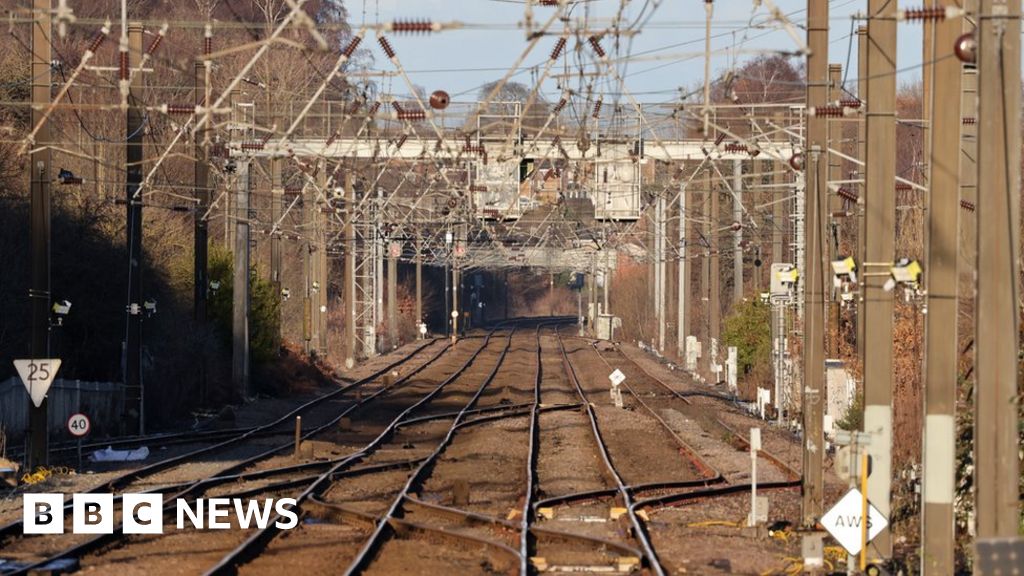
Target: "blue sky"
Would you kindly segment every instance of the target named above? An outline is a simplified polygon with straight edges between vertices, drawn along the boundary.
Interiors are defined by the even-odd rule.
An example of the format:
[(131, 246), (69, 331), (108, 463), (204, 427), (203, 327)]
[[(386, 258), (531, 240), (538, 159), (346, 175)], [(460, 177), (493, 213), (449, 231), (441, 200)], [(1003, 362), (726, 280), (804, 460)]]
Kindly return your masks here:
[[(431, 91), (443, 88), (456, 100), (473, 100), (482, 84), (502, 77), (528, 45), (523, 31), (515, 26), (525, 17), (522, 0), (348, 0), (347, 4), (355, 27), (362, 22), (426, 19), (443, 22), (457, 20), (471, 25), (464, 29), (423, 36), (393, 35), (389, 37), (413, 83)], [(676, 98), (681, 87), (692, 88), (703, 83), (704, 0), (649, 0), (647, 14), (651, 6), (659, 5), (639, 35), (634, 36), (631, 47), (623, 41), (618, 56), (633, 55), (631, 60), (618, 66), (628, 90), (643, 102), (664, 102)], [(728, 53), (739, 46), (745, 51), (793, 51), (796, 43), (776, 24), (769, 23), (768, 10), (762, 5), (755, 13), (753, 0), (716, 0), (713, 23), (712, 70), (720, 72), (754, 55)], [(847, 82), (854, 83), (857, 57), (856, 38), (850, 39), (853, 22), (850, 16), (866, 10), (867, 0), (831, 0), (830, 62), (851, 65)], [(911, 81), (920, 77), (921, 37), (920, 24), (899, 24), (899, 83)], [(607, 23), (618, 8), (619, 0), (595, 0), (577, 5), (572, 12), (574, 19), (587, 13), (595, 28)], [(556, 40), (550, 37), (541, 39), (514, 79), (532, 86), (532, 67), (543, 66)], [(804, 24), (806, 2), (802, 0), (775, 0), (796, 26)], [(622, 21), (633, 22), (641, 12), (646, 0), (629, 0)], [(409, 93), (400, 77), (382, 81), (384, 91), (399, 94)], [(378, 70), (394, 69), (372, 40), (363, 45), (373, 49)], [(553, 8), (534, 7), (534, 21), (545, 21)], [(558, 88), (552, 80), (542, 86), (547, 97), (557, 100)], [(612, 58), (615, 54), (610, 37), (601, 42)], [(756, 29), (746, 28), (750, 21), (762, 25)], [(562, 30), (557, 22), (552, 30)]]

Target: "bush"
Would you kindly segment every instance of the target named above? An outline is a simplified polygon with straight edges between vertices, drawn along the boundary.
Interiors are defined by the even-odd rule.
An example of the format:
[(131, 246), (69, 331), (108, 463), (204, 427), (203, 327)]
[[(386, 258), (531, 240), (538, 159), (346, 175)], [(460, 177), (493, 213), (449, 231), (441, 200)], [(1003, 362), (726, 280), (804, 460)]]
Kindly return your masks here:
[(735, 307), (732, 314), (725, 319), (722, 334), (722, 339), (724, 347), (733, 346), (737, 347), (737, 367), (741, 374), (746, 375), (761, 367), (769, 367), (769, 375), (772, 358), (771, 341), (771, 308), (759, 300), (750, 300), (741, 303)]
[[(272, 284), (259, 276), (254, 266), (250, 271), (250, 360), (256, 365), (268, 363), (278, 357), (281, 345), (280, 334), (280, 297)], [(211, 246), (208, 264), (208, 274), (211, 282), (219, 282), (219, 289), (215, 292), (211, 291), (208, 302), (208, 314), (218, 331), (230, 347), (232, 332), (233, 308), (233, 256), (231, 252), (216, 246)]]

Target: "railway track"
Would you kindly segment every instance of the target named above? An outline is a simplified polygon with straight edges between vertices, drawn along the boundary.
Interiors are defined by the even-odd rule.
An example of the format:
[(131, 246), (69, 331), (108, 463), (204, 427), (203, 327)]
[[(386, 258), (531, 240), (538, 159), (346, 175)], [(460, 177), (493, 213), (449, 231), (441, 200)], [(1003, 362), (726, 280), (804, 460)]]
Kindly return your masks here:
[[(691, 399), (616, 350), (598, 350), (590, 340), (561, 336), (557, 320), (525, 322), (462, 341), (455, 350), (435, 345), (430, 359), (386, 386), (364, 382), (363, 396), (332, 413), (304, 437), (318, 443), (321, 459), (297, 462), (289, 456), (256, 458), (198, 479), (163, 484), (152, 489), (165, 495), (164, 514), (171, 514), (175, 498), (296, 498), (299, 524), (295, 530), (280, 531), (273, 516), (265, 529), (236, 524), (226, 531), (174, 530), (159, 536), (108, 535), (85, 538), (59, 550), (43, 549), (34, 563), (10, 574), (27, 572), (59, 560), (77, 560), (84, 569), (117, 570), (124, 575), (171, 571), (209, 574), (278, 573), (285, 564), (304, 572), (391, 573), (395, 571), (528, 574), (593, 572), (666, 574), (677, 571), (676, 558), (663, 559), (656, 548), (665, 535), (663, 522), (650, 525), (649, 515), (701, 499), (719, 499), (749, 491), (749, 484), (734, 476), (721, 457), (666, 415), (666, 407), (683, 404), (714, 414), (716, 433), (727, 429), (736, 451), (747, 439), (717, 419), (718, 399)], [(615, 366), (627, 372), (628, 410), (614, 408), (609, 398), (606, 374)], [(789, 488), (799, 483), (795, 472), (778, 459), (784, 480), (759, 483), (759, 489)], [(447, 351), (458, 366), (447, 369), (433, 362)], [(186, 565), (176, 552), (189, 552)]]
[[(408, 520), (406, 516), (418, 511), (431, 510), (430, 503), (421, 503), (412, 494), (423, 490), (438, 459), (459, 432), (475, 427), (523, 416), (528, 407), (501, 398), (502, 392), (488, 389), (502, 367), (513, 341), (515, 330), (510, 330), (492, 363), (474, 358), (438, 386), (435, 392), (395, 416), (382, 431), (365, 446), (360, 456), (370, 461), (384, 453), (406, 447), (412, 447), (419, 457), (407, 470), (373, 477), (372, 481), (377, 491), (369, 508), (363, 503), (345, 505), (337, 500), (351, 501), (359, 489), (334, 482), (326, 475), (310, 486), (299, 496), (300, 502), (308, 502), (311, 517), (319, 519), (343, 519), (363, 529), (347, 530), (332, 527), (332, 554), (344, 557), (350, 573), (359, 572), (372, 562), (379, 550), (400, 535), (419, 533), (461, 540), (472, 535), (452, 533), (436, 525)], [(260, 561), (269, 558), (279, 559), (292, 548), (318, 547), (318, 538), (309, 530), (288, 534), (278, 550), (266, 545), (273, 539), (272, 529), (266, 535), (256, 534), (223, 558), (209, 573), (234, 573), (242, 567), (251, 572), (261, 573)], [(486, 392), (491, 392), (485, 405), (479, 405)], [(444, 410), (446, 404), (459, 406), (457, 410)], [(417, 417), (410, 416), (414, 411), (425, 412)], [(352, 542), (360, 543), (353, 551)], [(350, 552), (338, 552), (346, 547)], [(337, 541), (347, 538), (346, 544)], [(474, 362), (480, 363), (470, 370)]]
[[(193, 498), (214, 487), (231, 482), (258, 480), (276, 476), (300, 473), (324, 466), (318, 462), (282, 466), (273, 465), (260, 470), (246, 470), (265, 462), (272, 462), (276, 456), (294, 446), (294, 429), (289, 427), (295, 416), (308, 414), (312, 410), (355, 391), (358, 397), (363, 390), (389, 372), (422, 354), (427, 357), (400, 378), (363, 398), (359, 397), (345, 401), (340, 416), (338, 407), (329, 408), (322, 416), (320, 423), (305, 429), (301, 439), (307, 440), (334, 426), (344, 415), (361, 407), (381, 394), (400, 386), (411, 377), (436, 361), (449, 349), (449, 345), (432, 339), (365, 378), (318, 397), (263, 425), (247, 429), (239, 434), (203, 447), (156, 461), (107, 480), (84, 492), (91, 493), (115, 492), (115, 505), (120, 507), (120, 495), (127, 492), (157, 492), (165, 495), (165, 509), (178, 498)], [(0, 543), (6, 556), (28, 560), (28, 566), (3, 572), (13, 574), (27, 572), (63, 559), (74, 558), (116, 539), (121, 526), (115, 530), (115, 534), (92, 537), (77, 535), (63, 535), (57, 545), (54, 538), (22, 535), (21, 519), (0, 527)], [(196, 478), (194, 468), (196, 460), (213, 457), (257, 439), (258, 443), (246, 448), (251, 454), (239, 459), (229, 459), (230, 464), (220, 465), (214, 462), (214, 471)], [(181, 479), (162, 483), (154, 482), (157, 475), (182, 468)], [(280, 443), (266, 442), (267, 437), (282, 436)], [(65, 504), (65, 510), (70, 511), (70, 498)]]

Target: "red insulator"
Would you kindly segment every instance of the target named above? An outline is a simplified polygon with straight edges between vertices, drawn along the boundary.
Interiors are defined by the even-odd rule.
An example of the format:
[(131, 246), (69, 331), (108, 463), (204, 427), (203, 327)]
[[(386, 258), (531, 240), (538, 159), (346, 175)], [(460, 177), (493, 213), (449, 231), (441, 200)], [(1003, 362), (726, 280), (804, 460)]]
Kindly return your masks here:
[(976, 125), (977, 121), (977, 117), (963, 117), (962, 120), (962, 124), (965, 125)]
[(481, 185), (474, 185), (470, 186), (470, 191), (473, 192), (487, 192), (488, 190), (487, 186)]
[(862, 105), (862, 100), (854, 98), (848, 99), (840, 99), (837, 104), (842, 107), (855, 109), (859, 109)]
[(556, 43), (551, 53), (550, 60), (557, 60), (560, 56), (566, 45), (566, 38), (560, 37)]
[(241, 143), (240, 147), (242, 151), (259, 151), (264, 149), (265, 143), (262, 141), (248, 141)]
[(914, 188), (910, 184), (902, 182), (897, 182), (895, 185), (895, 191), (910, 191)]
[(397, 113), (398, 120), (413, 121), (421, 121), (426, 119), (426, 113), (421, 110), (402, 110)]
[(95, 35), (90, 44), (87, 51), (95, 53), (107, 38), (107, 34), (101, 30)]
[(910, 21), (941, 21), (945, 20), (946, 16), (945, 8), (939, 7), (934, 7), (932, 8), (926, 8), (908, 9), (904, 11), (904, 19)]
[(400, 113), (404, 110), (398, 101), (393, 101), (391, 102), (392, 106), (396, 112)]
[(404, 144), (407, 140), (408, 136), (407, 134), (402, 134), (397, 141), (396, 140), (395, 147), (396, 151), (401, 149)]
[(975, 204), (965, 200), (960, 200), (960, 207), (970, 212), (975, 212), (976, 208)]
[(383, 36), (378, 36), (378, 42), (382, 49), (386, 54), (390, 58), (395, 58), (396, 53), (387, 38)]
[(204, 55), (208, 55), (212, 53), (212, 37), (205, 37), (204, 42), (203, 51)]
[(559, 2), (559, 0), (540, 0), (539, 3), (540, 5), (549, 6), (557, 6)]
[(844, 117), (844, 109), (842, 106), (826, 105), (825, 106), (813, 107), (810, 110), (812, 116), (823, 118), (840, 118)]
[(158, 34), (153, 40), (150, 44), (146, 51), (146, 54), (151, 56), (160, 46), (165, 36)]
[(593, 111), (592, 116), (595, 119), (599, 118), (600, 113), (602, 106), (602, 99), (599, 98), (595, 103)]
[(195, 111), (195, 106), (191, 105), (175, 105), (167, 104), (167, 114), (193, 114)]
[(342, 51), (342, 52), (347, 58), (351, 58), (354, 52), (362, 41), (362, 36), (354, 36)]
[(747, 152), (747, 147), (740, 143), (735, 142), (731, 142), (725, 145), (725, 150), (728, 152)]
[(428, 33), (433, 31), (433, 24), (428, 20), (424, 20), (422, 21), (393, 21), (391, 25), (392, 31), (396, 33)]
[(446, 109), (450, 103), (450, 97), (448, 93), (442, 90), (436, 90), (430, 95), (429, 104), (433, 109), (440, 110)]
[(467, 153), (484, 154), (486, 153), (486, 148), (482, 145), (470, 145), (468, 144), (464, 146), (463, 151)]
[(551, 114), (558, 114), (563, 110), (567, 103), (567, 98), (561, 98), (559, 102), (555, 106)]
[(837, 195), (843, 199), (847, 201), (855, 203), (858, 201), (859, 197), (855, 192), (849, 189), (844, 187), (840, 187), (837, 191)]
[(599, 38), (596, 36), (591, 36), (588, 40), (594, 51), (599, 57), (604, 58), (606, 54), (603, 48), (600, 44)]
[(727, 135), (723, 133), (719, 133), (716, 137), (715, 141), (715, 145), (716, 147), (720, 145), (725, 139)]
[(120, 80), (129, 80), (129, 55), (127, 51), (124, 51), (119, 53), (119, 76)]
[(378, 112), (382, 102), (376, 101), (370, 108), (368, 112), (368, 116), (373, 116)]

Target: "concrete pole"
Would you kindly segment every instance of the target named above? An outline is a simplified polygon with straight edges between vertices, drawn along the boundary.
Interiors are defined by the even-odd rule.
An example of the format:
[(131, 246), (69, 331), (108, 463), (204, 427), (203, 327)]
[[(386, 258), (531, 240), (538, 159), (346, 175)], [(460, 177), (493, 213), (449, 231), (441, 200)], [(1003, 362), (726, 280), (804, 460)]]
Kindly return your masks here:
[[(886, 266), (894, 261), (895, 213), (895, 123), (897, 4), (894, 0), (869, 0), (868, 6), (867, 71), (867, 111), (866, 140), (873, 144), (867, 147), (864, 202), (865, 218), (865, 262)], [(871, 444), (866, 448), (873, 464), (868, 497), (885, 518), (890, 515), (892, 423), (893, 341), (893, 293), (883, 290), (885, 276), (866, 276), (861, 285), (864, 295), (865, 356), (863, 360), (865, 401), (864, 431), (871, 435)], [(892, 540), (890, 531), (886, 528), (872, 543), (869, 553), (873, 558), (886, 559), (891, 556)]]
[[(924, 425), (922, 467), (923, 471), (922, 542), (922, 573), (953, 574), (955, 545), (954, 510), (956, 439), (955, 408), (958, 376), (958, 266), (960, 194), (961, 64), (954, 54), (954, 46), (962, 25), (955, 19), (941, 21), (935, 26), (934, 52), (925, 47), (926, 60), (935, 61), (934, 70), (928, 79), (943, 78), (941, 87), (933, 85), (931, 92), (935, 97), (930, 134), (932, 140), (929, 181), (931, 190), (928, 215), (929, 243), (925, 271), (927, 278), (926, 353), (924, 367)], [(957, 6), (956, 0), (942, 0), (942, 6)]]
[(702, 324), (699, 335), (703, 342), (702, 359), (710, 359), (710, 262), (711, 217), (711, 186), (708, 169), (705, 168), (701, 183), (702, 189), (702, 224), (700, 229), (703, 241), (701, 251), (700, 290), (702, 305), (705, 311), (702, 320)]
[(975, 435), (977, 538), (1017, 537), (1020, 523), (1018, 441), (1019, 421), (1018, 348), (1020, 203), (1020, 109), (1021, 61), (1021, 1), (981, 0), (978, 33), (978, 154), (977, 187), (986, 194), (979, 198), (976, 212), (978, 237), (977, 262), (976, 369), (977, 373)]
[[(937, 68), (934, 56), (935, 50), (947, 47), (936, 47), (936, 22), (927, 18), (922, 20), (922, 114), (921, 133), (923, 149), (921, 163), (928, 163), (932, 157), (930, 148), (932, 141), (930, 133), (933, 120), (934, 94), (934, 79)], [(926, 164), (922, 169), (924, 180), (923, 184), (927, 186), (930, 178), (930, 170)], [(941, 0), (922, 0), (921, 4), (927, 9), (936, 5)], [(924, 233), (925, 243), (925, 254), (928, 250), (928, 228), (926, 224)], [(926, 214), (930, 200), (929, 195), (925, 194), (923, 200)]]
[[(208, 159), (208, 149), (204, 142), (208, 137), (204, 129), (196, 132), (194, 139), (194, 193), (197, 203), (194, 214), (194, 319), (201, 324), (205, 323), (207, 317), (208, 271), (208, 223), (206, 217), (211, 199)], [(206, 62), (198, 59), (194, 65), (194, 101), (197, 106), (204, 106), (206, 99)]]
[[(930, 181), (931, 171), (928, 165), (932, 158), (931, 149), (932, 141), (931, 134), (933, 119), (935, 98), (933, 89), (935, 86), (933, 81), (937, 67), (932, 56), (936, 39), (936, 26), (934, 20), (925, 18), (922, 22), (922, 116), (921, 128), (922, 150), (919, 172), (921, 177), (921, 184), (927, 187)], [(927, 222), (922, 222), (923, 253), (928, 255), (930, 242), (930, 228)], [(922, 198), (922, 208), (925, 215), (929, 215), (931, 198), (931, 194), (924, 194)], [(940, 0), (923, 0), (923, 8), (931, 8), (937, 5)]]
[[(706, 178), (707, 189), (710, 196), (709, 235), (710, 250), (709, 267), (709, 342), (708, 357), (713, 369), (718, 360), (715, 353), (720, 335), (721, 315), (721, 299), (720, 242), (720, 217), (719, 192), (708, 171)], [(718, 373), (711, 371), (712, 377), (717, 382)]]
[(387, 261), (387, 303), (389, 351), (397, 347), (399, 338), (397, 321), (398, 315), (397, 282), (397, 268), (398, 258), (393, 255), (390, 251), (392, 247), (388, 246), (389, 251)]
[(663, 194), (659, 194), (656, 207), (657, 219), (655, 227), (657, 240), (655, 253), (656, 279), (656, 320), (658, 324), (658, 351), (664, 353), (666, 325), (667, 321), (666, 314), (666, 269), (665, 265), (666, 243), (666, 200)]
[[(233, 193), (223, 194), (224, 231), (224, 248), (229, 251), (234, 251), (235, 244), (235, 227), (231, 217), (238, 211), (234, 204), (236, 200)], [(243, 124), (244, 119), (239, 107), (238, 102), (240, 91), (236, 88), (229, 95), (228, 103), (231, 109), (230, 115), (232, 123), (228, 130), (234, 138), (239, 135), (234, 131), (239, 129)]]
[[(126, 122), (126, 175), (127, 241), (129, 261), (128, 301), (130, 311), (128, 315), (126, 342), (125, 380), (126, 394), (130, 398), (127, 422), (130, 431), (145, 434), (144, 413), (144, 376), (142, 372), (142, 332), (144, 296), (143, 291), (144, 258), (143, 243), (143, 198), (135, 196), (141, 184), (144, 165), (142, 91), (142, 73), (136, 73), (131, 82)], [(143, 51), (142, 24), (130, 23), (128, 27), (128, 52), (123, 54), (130, 68), (132, 53), (140, 58)]]
[[(385, 285), (384, 280), (384, 261), (386, 249), (384, 238), (374, 232), (373, 237), (373, 269), (374, 277), (373, 286), (374, 294), (373, 298), (375, 310), (374, 319), (377, 324), (385, 321), (384, 300)], [(376, 230), (383, 230), (385, 201), (383, 187), (377, 187), (377, 199), (375, 211)], [(382, 335), (375, 332), (376, 339), (382, 343), (386, 340), (386, 333)], [(374, 346), (374, 355), (381, 352), (375, 341)]]
[[(281, 218), (283, 212), (284, 198), (284, 191), (282, 179), (282, 173), (283, 159), (271, 157), (270, 161), (271, 188), (271, 226), (276, 225)], [(277, 293), (280, 295), (282, 266), (282, 246), (280, 230), (276, 233), (272, 234), (269, 240), (270, 244), (270, 280)]]
[(249, 344), (250, 261), (249, 222), (249, 159), (243, 159), (238, 162), (235, 195), (235, 238), (233, 284), (233, 326), (232, 381), (235, 392), (243, 399), (249, 396), (250, 349)]
[(345, 335), (345, 368), (350, 370), (354, 367), (357, 343), (356, 334), (356, 277), (355, 273), (356, 239), (354, 221), (354, 210), (356, 203), (354, 184), (351, 171), (345, 170), (344, 177), (345, 210), (344, 239), (344, 269), (343, 274), (345, 317), (344, 323)]
[(612, 270), (611, 272), (610, 264), (609, 251), (604, 251), (603, 255), (604, 261), (603, 266), (604, 272), (603, 276), (604, 280), (603, 285), (603, 293), (602, 297), (603, 301), (603, 307), (602, 312), (606, 314), (611, 314), (609, 307), (609, 298)]
[(743, 234), (743, 222), (742, 195), (743, 191), (742, 168), (742, 161), (738, 159), (733, 159), (733, 216), (732, 220), (734, 228), (733, 235), (733, 304), (734, 308), (742, 302), (744, 294), (743, 265), (743, 252), (742, 248)]
[[(328, 205), (324, 203), (317, 206), (315, 211), (316, 221), (316, 251), (314, 255), (316, 262), (316, 279), (319, 286), (314, 299), (314, 306), (316, 310), (316, 332), (318, 337), (315, 343), (318, 355), (325, 359), (328, 351), (328, 338), (327, 327), (329, 296), (328, 292), (329, 284), (329, 262), (327, 254), (327, 216), (323, 210)], [(320, 189), (326, 193), (326, 176), (323, 184)]]
[[(49, 326), (51, 301), (50, 286), (51, 197), (50, 192), (51, 169), (50, 136), (50, 120), (44, 120), (44, 112), (51, 99), (51, 36), (52, 32), (51, 11), (51, 0), (34, 0), (33, 5), (36, 21), (32, 28), (30, 61), (31, 69), (31, 94), (33, 106), (31, 112), (33, 126), (40, 126), (36, 134), (29, 164), (31, 260), (31, 286), (28, 294), (31, 307), (31, 343), (30, 352), (33, 359), (49, 358)], [(37, 409), (29, 400), (29, 428), (26, 470), (31, 473), (38, 467), (48, 465), (48, 402), (45, 398)]]
[[(977, 80), (977, 66), (972, 64), (964, 64), (962, 72), (961, 112), (963, 117), (973, 119), (961, 125), (960, 188), (961, 199), (973, 206), (977, 206), (978, 197), (977, 188)], [(960, 243), (960, 262), (958, 266), (961, 282), (958, 297), (962, 314), (961, 318), (973, 318), (975, 311), (975, 285), (977, 240), (976, 219), (969, 213), (962, 216), (960, 223), (961, 236)], [(975, 30), (973, 19), (962, 18), (962, 32), (969, 33)], [(968, 14), (975, 14), (977, 9), (977, 0), (967, 0), (963, 6)], [(976, 382), (976, 372), (972, 369), (967, 379), (971, 386)], [(968, 353), (973, 361), (977, 350), (973, 346)]]
[(422, 299), (422, 243), (418, 233), (415, 242), (415, 321), (418, 323), (423, 322)]
[(687, 222), (688, 216), (687, 209), (686, 186), (685, 181), (680, 185), (678, 205), (679, 220), (678, 225), (678, 238), (677, 295), (677, 350), (681, 361), (685, 364), (687, 355), (686, 339), (690, 332), (690, 314), (687, 308), (690, 298), (690, 289), (689, 266), (687, 250)]
[[(823, 430), (825, 327), (825, 230), (826, 226), (828, 162), (827, 119), (809, 114), (807, 119), (805, 231), (804, 313), (802, 409), (804, 434), (803, 457), (802, 517), (804, 526), (813, 527), (823, 514), (823, 463), (824, 443)], [(808, 83), (807, 94), (807, 107), (820, 107), (827, 104), (829, 79), (828, 72), (828, 3), (815, 0), (808, 0), (808, 42), (811, 52), (807, 58)]]
[[(858, 99), (866, 101), (868, 70), (867, 63), (868, 57), (867, 26), (860, 26), (857, 31), (858, 47)], [(860, 197), (861, 201), (856, 208), (858, 231), (856, 246), (855, 262), (863, 271), (865, 259), (866, 220), (863, 200), (866, 195), (866, 185), (862, 184)], [(859, 300), (856, 312), (856, 341), (857, 357), (862, 360), (865, 358), (865, 301), (862, 292), (858, 296)], [(866, 133), (866, 119), (857, 122), (858, 158), (865, 162), (867, 156)], [(858, 171), (858, 175), (863, 178), (865, 170), (862, 166)]]
[[(787, 168), (783, 162), (772, 162), (772, 169), (773, 174), (771, 194), (772, 202), (773, 231), (772, 238), (772, 263), (781, 263), (785, 261), (785, 240), (788, 221), (786, 207), (790, 203), (780, 199), (790, 195), (790, 190), (781, 186), (786, 182)], [(781, 126), (785, 120), (781, 114), (775, 113), (774, 118), (774, 123)]]
[(453, 258), (451, 270), (451, 304), (452, 304), (450, 317), (451, 329), (451, 342), (454, 344), (458, 339), (459, 314), (458, 297), (459, 288), (458, 285), (458, 260)]
[[(826, 288), (826, 297), (828, 304), (828, 312), (826, 336), (828, 358), (840, 358), (839, 345), (842, 335), (840, 323), (841, 317), (838, 290)], [(839, 222), (833, 215), (843, 211), (843, 199), (826, 186), (825, 192), (828, 198), (826, 216), (829, 252), (827, 256), (829, 261), (838, 259), (840, 255)], [(828, 69), (830, 92), (829, 99), (834, 102), (843, 98), (842, 83), (842, 64), (829, 64)], [(828, 120), (828, 147), (837, 151), (841, 150), (845, 120)], [(838, 155), (829, 152), (826, 156), (828, 165), (828, 181), (837, 181), (842, 179), (842, 161)]]
[[(590, 257), (590, 273), (588, 278), (587, 313), (589, 334), (594, 335), (594, 325), (596, 317), (596, 304), (597, 300), (596, 295), (596, 270), (597, 272), (595, 254), (591, 252)], [(506, 273), (506, 301), (507, 299), (507, 271)], [(506, 319), (508, 316), (507, 305), (506, 307)]]
[[(307, 189), (303, 202), (303, 222), (305, 226), (305, 249), (303, 253), (304, 279), (304, 319), (303, 338), (304, 352), (310, 356), (315, 350), (315, 344), (318, 340), (318, 312), (315, 305), (316, 301), (314, 284), (318, 276), (316, 268), (318, 261), (314, 253), (316, 249), (317, 223), (316, 212), (320, 209), (316, 204), (316, 195), (314, 191)], [(317, 179), (318, 186), (324, 181), (318, 174)]]

